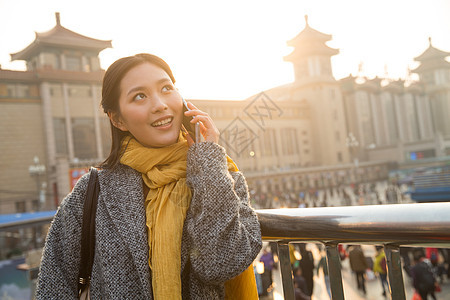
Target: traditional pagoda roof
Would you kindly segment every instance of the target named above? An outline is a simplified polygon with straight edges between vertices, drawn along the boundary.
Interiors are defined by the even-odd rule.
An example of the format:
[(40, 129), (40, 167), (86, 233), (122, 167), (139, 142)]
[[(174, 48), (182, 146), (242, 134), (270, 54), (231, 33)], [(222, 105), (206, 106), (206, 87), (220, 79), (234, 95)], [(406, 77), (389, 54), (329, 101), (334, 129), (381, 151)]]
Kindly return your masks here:
[(357, 77), (353, 76), (351, 73), (346, 77), (342, 77), (344, 78), (339, 79), (339, 82), (345, 83), (352, 82), (352, 83), (355, 82), (355, 81)]
[(450, 69), (450, 64), (445, 58), (450, 55), (450, 52), (442, 51), (432, 46), (431, 39), (429, 37), (429, 47), (420, 55), (413, 59), (421, 63), (419, 66), (412, 70), (415, 73), (422, 73), (429, 70), (440, 69)]
[(424, 83), (419, 81), (420, 82), (412, 82), (409, 86), (405, 87), (406, 90), (411, 93), (419, 93), (423, 92), (424, 87)]
[(19, 52), (11, 54), (11, 60), (27, 60), (35, 53), (39, 51), (44, 46), (52, 46), (69, 48), (86, 49), (93, 50), (99, 52), (104, 49), (112, 47), (111, 40), (100, 40), (87, 37), (72, 31), (62, 26), (60, 22), (60, 17), (59, 13), (56, 13), (56, 26), (49, 31), (41, 33), (35, 32), (35, 40), (23, 50)]
[(421, 62), (423, 62), (429, 60), (440, 59), (444, 59), (448, 56), (450, 56), (450, 52), (448, 52), (442, 51), (432, 46), (431, 37), (429, 37), (429, 47), (420, 55), (414, 58), (414, 60)]
[(381, 87), (381, 83), (383, 79), (382, 79), (377, 76), (371, 79), (367, 78), (366, 77), (364, 82), (360, 83), (357, 85), (358, 89), (362, 90), (373, 91), (371, 92), (378, 91), (379, 91)]
[(412, 70), (412, 72), (417, 73), (421, 73), (429, 70), (442, 69), (450, 69), (450, 63), (447, 61), (443, 59), (441, 60), (435, 60), (431, 61), (423, 62), (416, 68)]
[(284, 60), (289, 61), (294, 61), (299, 57), (303, 57), (311, 55), (323, 55), (332, 56), (338, 54), (340, 50), (329, 47), (324, 43), (331, 40), (333, 36), (318, 31), (310, 27), (308, 23), (308, 17), (306, 14), (305, 19), (306, 24), (304, 29), (294, 38), (287, 42), (287, 45), (295, 48), (292, 53), (284, 57)]
[(375, 78), (369, 79), (366, 81), (369, 85), (370, 84), (377, 86), (381, 86), (381, 81), (382, 83), (383, 79), (378, 77), (378, 76), (373, 77)]
[(300, 45), (304, 42), (308, 40), (316, 40), (320, 41), (324, 43), (331, 40), (332, 39), (332, 35), (326, 34), (318, 31), (310, 27), (308, 21), (308, 17), (309, 16), (305, 15), (305, 28), (295, 37), (287, 42), (287, 45), (290, 46), (295, 47), (300, 44)]
[(405, 87), (404, 85), (405, 81), (400, 79), (393, 81), (390, 82), (382, 88), (385, 90), (397, 91), (398, 92), (403, 91)]

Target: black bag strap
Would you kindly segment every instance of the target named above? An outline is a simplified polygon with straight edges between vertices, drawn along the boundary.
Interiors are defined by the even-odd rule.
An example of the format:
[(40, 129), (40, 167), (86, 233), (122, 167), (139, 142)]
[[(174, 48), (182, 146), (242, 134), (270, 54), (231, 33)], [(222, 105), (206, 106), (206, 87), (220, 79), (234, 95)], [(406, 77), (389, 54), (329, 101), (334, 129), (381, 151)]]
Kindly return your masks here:
[(90, 280), (92, 269), (95, 247), (95, 223), (97, 204), (99, 191), (98, 174), (98, 170), (91, 166), (90, 172), (90, 176), (83, 209), (83, 214), (81, 238), (81, 254), (78, 289), (80, 293), (86, 288)]

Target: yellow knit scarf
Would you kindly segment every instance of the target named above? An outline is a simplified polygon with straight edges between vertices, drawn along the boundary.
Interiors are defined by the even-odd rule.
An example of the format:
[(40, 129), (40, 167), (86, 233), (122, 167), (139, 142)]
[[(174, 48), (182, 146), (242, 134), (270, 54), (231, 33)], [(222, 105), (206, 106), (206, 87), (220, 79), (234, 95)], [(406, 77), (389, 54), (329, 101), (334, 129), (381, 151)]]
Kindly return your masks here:
[[(125, 138), (122, 142), (123, 155), (120, 160), (121, 163), (129, 166), (142, 174), (143, 180), (149, 191), (145, 201), (146, 215), (146, 223), (148, 231), (149, 257), (149, 265), (152, 271), (152, 283), (154, 299), (158, 300), (171, 299), (181, 299), (181, 241), (184, 221), (191, 199), (191, 190), (186, 184), (186, 170), (188, 143), (181, 132), (178, 142), (169, 146), (161, 148), (149, 148), (142, 146), (136, 139), (129, 137)], [(225, 293), (227, 299), (258, 299), (255, 279), (252, 265), (246, 271), (225, 283)], [(227, 156), (228, 167), (229, 171), (238, 171), (237, 165)]]

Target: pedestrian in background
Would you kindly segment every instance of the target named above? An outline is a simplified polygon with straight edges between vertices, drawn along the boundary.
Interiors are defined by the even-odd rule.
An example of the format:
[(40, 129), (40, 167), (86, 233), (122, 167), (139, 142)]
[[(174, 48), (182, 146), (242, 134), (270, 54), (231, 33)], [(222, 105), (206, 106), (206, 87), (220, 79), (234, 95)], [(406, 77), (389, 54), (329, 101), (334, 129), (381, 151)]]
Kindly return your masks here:
[(303, 277), (302, 270), (299, 266), (293, 270), (294, 288), (295, 300), (309, 300), (311, 299), (310, 295), (305, 278)]
[(431, 295), (432, 299), (437, 300), (434, 294), (436, 285), (436, 280), (433, 273), (431, 269), (431, 264), (425, 257), (425, 255), (422, 250), (418, 249), (414, 253), (414, 260), (415, 264), (411, 270), (413, 281), (413, 285), (416, 290), (419, 294), (423, 300), (427, 300), (429, 295)]
[(389, 291), (389, 285), (387, 279), (387, 270), (386, 259), (384, 249), (382, 246), (376, 246), (376, 251), (375, 260), (373, 268), (373, 271), (378, 274), (382, 287), (383, 291), (382, 295), (386, 297), (387, 295), (386, 290)]
[(331, 292), (329, 275), (328, 270), (326, 255), (325, 255), (324, 251), (321, 251), (321, 258), (317, 266), (317, 270), (316, 271), (318, 277), (319, 275), (319, 271), (321, 268), (324, 276), (324, 281), (326, 286), (327, 292), (331, 300)]
[(314, 284), (313, 275), (314, 277), (314, 259), (311, 251), (310, 251), (306, 249), (306, 245), (305, 243), (302, 243), (298, 244), (300, 252), (301, 258), (299, 262), (299, 266), (302, 270), (302, 274), (305, 279), (308, 290), (308, 296), (312, 296), (313, 292)]
[(368, 293), (366, 292), (365, 279), (365, 275), (364, 277), (367, 267), (368, 269), (367, 261), (365, 257), (362, 249), (360, 245), (355, 245), (350, 248), (349, 254), (349, 258), (351, 269), (354, 273), (356, 278), (357, 286), (357, 288), (363, 292), (364, 294)]
[(261, 261), (264, 265), (264, 271), (262, 275), (261, 273), (262, 289), (262, 296), (266, 296), (271, 288), (273, 281), (272, 276), (272, 272), (274, 265), (274, 261), (272, 253), (268, 251), (267, 247), (265, 247), (262, 255), (260, 258), (260, 263)]

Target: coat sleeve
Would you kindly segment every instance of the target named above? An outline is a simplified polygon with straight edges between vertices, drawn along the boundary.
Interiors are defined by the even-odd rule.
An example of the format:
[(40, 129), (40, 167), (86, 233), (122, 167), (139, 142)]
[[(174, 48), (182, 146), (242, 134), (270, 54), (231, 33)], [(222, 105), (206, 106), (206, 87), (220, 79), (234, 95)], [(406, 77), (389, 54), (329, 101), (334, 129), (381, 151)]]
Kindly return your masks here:
[(239, 172), (228, 172), (225, 149), (219, 145), (211, 142), (204, 142), (192, 145), (188, 152), (187, 183), (194, 191), (185, 224), (189, 239), (189, 257), (192, 270), (202, 281), (213, 283), (222, 283), (236, 276), (245, 270), (255, 259), (262, 246), (260, 227), (256, 214), (249, 204), (248, 188), (244, 176)]
[(82, 219), (82, 215), (84, 199), (89, 178), (89, 174), (85, 174), (78, 182), (71, 193), (63, 200), (52, 222), (46, 238), (37, 282), (36, 299), (78, 299), (78, 277), (80, 258), (80, 240)]

